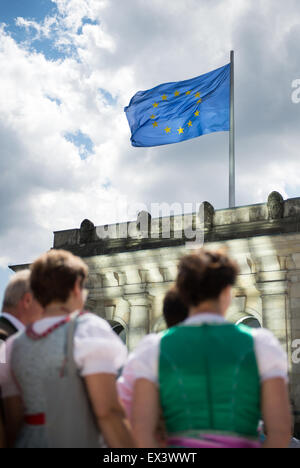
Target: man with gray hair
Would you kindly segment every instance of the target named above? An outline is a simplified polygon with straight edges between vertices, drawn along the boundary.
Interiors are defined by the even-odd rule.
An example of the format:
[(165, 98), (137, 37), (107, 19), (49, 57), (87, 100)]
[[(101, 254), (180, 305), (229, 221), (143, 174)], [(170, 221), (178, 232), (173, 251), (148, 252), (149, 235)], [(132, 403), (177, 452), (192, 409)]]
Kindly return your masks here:
[(42, 309), (38, 302), (34, 298), (30, 288), (30, 270), (23, 270), (23, 271), (16, 273), (11, 279), (5, 291), (2, 309), (2, 313), (0, 316), (0, 341), (6, 341), (11, 335), (24, 330), (26, 326), (34, 322), (40, 318), (42, 313)]

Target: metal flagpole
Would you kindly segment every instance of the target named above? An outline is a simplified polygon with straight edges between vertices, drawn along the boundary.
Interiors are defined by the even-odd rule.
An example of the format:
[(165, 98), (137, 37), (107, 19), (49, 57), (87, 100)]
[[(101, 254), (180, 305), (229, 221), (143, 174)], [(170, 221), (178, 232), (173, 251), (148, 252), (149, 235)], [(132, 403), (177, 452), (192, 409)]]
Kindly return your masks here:
[(229, 207), (234, 208), (236, 204), (235, 195), (235, 130), (234, 107), (234, 51), (231, 51), (230, 56), (231, 67), (230, 84), (230, 122), (229, 145)]

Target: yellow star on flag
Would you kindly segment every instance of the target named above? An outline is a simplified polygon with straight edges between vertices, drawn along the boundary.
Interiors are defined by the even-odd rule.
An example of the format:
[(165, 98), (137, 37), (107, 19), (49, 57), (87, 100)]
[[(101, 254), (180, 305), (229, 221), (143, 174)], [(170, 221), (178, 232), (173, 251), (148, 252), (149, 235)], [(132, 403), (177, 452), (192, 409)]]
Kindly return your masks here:
[(194, 115), (197, 117), (201, 114), (200, 113), (199, 111), (196, 111)]
[(157, 127), (158, 127), (158, 122), (155, 122), (152, 124), (154, 128)]
[(191, 93), (191, 91), (187, 91), (186, 94), (186, 95), (190, 95)]
[(180, 94), (180, 93), (181, 92), (177, 91), (174, 93), (177, 98)]
[(188, 124), (189, 127), (192, 127), (192, 121), (189, 121)]
[(176, 131), (178, 131), (179, 135), (184, 133), (184, 129), (182, 128), (180, 128)]
[(164, 101), (167, 100), (167, 95), (164, 94), (162, 97), (163, 102)]
[(149, 118), (154, 119), (157, 117), (155, 115), (150, 115), (152, 116)]
[(153, 106), (155, 108), (159, 107), (158, 106), (158, 103), (154, 103)]
[(202, 103), (202, 99), (201, 98), (197, 101), (197, 105), (198, 104)]
[(195, 95), (196, 98), (200, 98), (200, 96), (201, 96), (199, 92)]
[(166, 133), (170, 133), (171, 132), (171, 128), (170, 127), (166, 127), (165, 130)]

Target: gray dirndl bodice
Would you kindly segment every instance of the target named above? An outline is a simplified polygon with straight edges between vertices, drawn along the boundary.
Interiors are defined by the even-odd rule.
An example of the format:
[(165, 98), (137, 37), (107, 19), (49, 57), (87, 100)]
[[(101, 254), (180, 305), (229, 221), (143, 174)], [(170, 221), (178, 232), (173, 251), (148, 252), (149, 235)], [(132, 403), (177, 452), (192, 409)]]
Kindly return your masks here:
[(64, 324), (45, 337), (37, 340), (32, 339), (24, 332), (18, 335), (14, 342), (12, 353), (12, 370), (21, 390), (26, 415), (45, 414), (46, 425), (34, 426), (25, 424), (16, 442), (16, 448), (99, 448), (104, 446), (89, 400), (84, 381), (81, 377), (73, 357), (73, 345), (75, 328), (80, 318), (79, 314), (73, 314), (69, 322)]

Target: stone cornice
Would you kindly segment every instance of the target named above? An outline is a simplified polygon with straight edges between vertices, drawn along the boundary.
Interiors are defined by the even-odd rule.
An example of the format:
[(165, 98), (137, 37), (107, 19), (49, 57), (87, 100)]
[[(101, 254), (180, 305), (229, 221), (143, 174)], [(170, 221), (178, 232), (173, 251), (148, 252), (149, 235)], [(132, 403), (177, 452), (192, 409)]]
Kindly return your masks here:
[[(183, 228), (183, 216), (170, 216), (170, 235), (164, 238), (165, 232), (164, 222), (166, 218), (160, 218), (152, 219), (149, 214), (148, 219), (151, 223), (151, 229), (140, 230), (139, 218), (134, 222), (123, 223), (97, 228), (88, 219), (83, 222), (80, 229), (67, 230), (54, 233), (54, 248), (62, 248), (68, 250), (81, 257), (88, 257), (110, 255), (114, 255), (119, 253), (156, 250), (162, 248), (182, 247), (190, 240)], [(268, 199), (268, 203), (215, 211), (209, 203), (204, 203), (204, 229), (204, 243), (216, 243), (240, 239), (255, 238), (285, 234), (300, 233), (300, 198), (292, 199), (284, 201), (280, 194), (273, 192)], [(199, 223), (199, 214), (195, 213), (190, 215), (190, 229), (197, 227), (201, 230)], [(147, 237), (150, 233), (150, 238), (143, 237), (143, 232)], [(124, 236), (124, 232), (129, 234)]]

